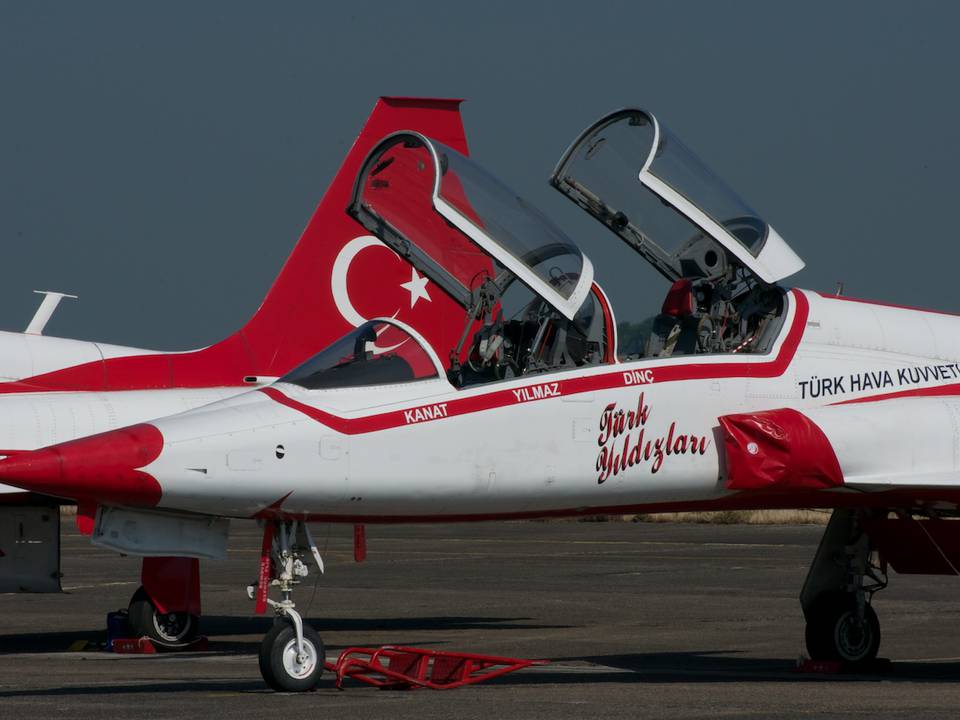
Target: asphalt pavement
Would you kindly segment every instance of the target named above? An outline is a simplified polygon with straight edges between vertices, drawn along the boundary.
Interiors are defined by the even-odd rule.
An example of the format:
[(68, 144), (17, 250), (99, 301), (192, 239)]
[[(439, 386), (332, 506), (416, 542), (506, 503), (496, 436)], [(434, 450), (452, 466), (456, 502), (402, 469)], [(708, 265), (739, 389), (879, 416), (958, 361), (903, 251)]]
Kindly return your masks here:
[(202, 718), (206, 720), (277, 717), (370, 718), (677, 718), (841, 716), (899, 718), (956, 717), (960, 706), (960, 630), (957, 598), (960, 578), (894, 576), (875, 604), (883, 629), (881, 655), (894, 661), (888, 673), (873, 675), (824, 675), (797, 673), (796, 661), (803, 651), (803, 621), (797, 597), (822, 528), (810, 526), (741, 526), (595, 522), (531, 522), (367, 528), (368, 559), (353, 563), (351, 527), (314, 526), (328, 573), (301, 586), (294, 599), (325, 641), (330, 659), (346, 646), (396, 644), (550, 660), (550, 665), (520, 671), (481, 685), (448, 691), (380, 691), (350, 682), (339, 692), (327, 676), (317, 691), (301, 695), (271, 693), (260, 679), (255, 653), (271, 619), (255, 616), (243, 588), (255, 578), (259, 540), (253, 523), (235, 523), (227, 561), (203, 563), (203, 630), (210, 638), (209, 652), (124, 657), (99, 650), (70, 651), (83, 644), (103, 642), (106, 612), (124, 607), (138, 584), (139, 562), (93, 548), (63, 519), (63, 594), (0, 596), (0, 720), (35, 718)]

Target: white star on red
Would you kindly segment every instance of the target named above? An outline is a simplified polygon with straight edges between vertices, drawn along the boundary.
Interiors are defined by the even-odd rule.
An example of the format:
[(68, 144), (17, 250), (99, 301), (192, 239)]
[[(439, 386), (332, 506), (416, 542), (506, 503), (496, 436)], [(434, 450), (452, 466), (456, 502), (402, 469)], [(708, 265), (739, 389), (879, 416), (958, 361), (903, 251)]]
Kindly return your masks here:
[(411, 268), (412, 272), (411, 281), (401, 284), (401, 287), (409, 291), (411, 296), (410, 299), (410, 307), (413, 308), (418, 300), (422, 298), (428, 301), (432, 301), (427, 291), (426, 286), (428, 282), (428, 278), (419, 276), (415, 268)]

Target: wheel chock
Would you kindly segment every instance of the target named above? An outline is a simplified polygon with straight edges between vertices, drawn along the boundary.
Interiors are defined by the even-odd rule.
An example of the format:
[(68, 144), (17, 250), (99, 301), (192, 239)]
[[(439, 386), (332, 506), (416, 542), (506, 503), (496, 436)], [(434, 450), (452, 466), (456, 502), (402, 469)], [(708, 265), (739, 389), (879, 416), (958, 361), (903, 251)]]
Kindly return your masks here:
[(831, 675), (842, 674), (886, 674), (892, 671), (893, 665), (889, 659), (883, 658), (878, 658), (867, 664), (853, 664), (840, 661), (803, 659), (797, 661), (796, 672), (802, 673)]
[(130, 630), (128, 623), (128, 616), (126, 611), (118, 611), (107, 614), (107, 635), (105, 649), (109, 652), (114, 652), (120, 654), (153, 654), (165, 652), (192, 651), (196, 652), (208, 650), (209, 642), (206, 636), (199, 637), (190, 642), (174, 645), (168, 645), (156, 642), (147, 636), (136, 638), (129, 636)]
[(821, 674), (838, 674), (842, 672), (844, 664), (838, 661), (803, 659), (797, 662), (796, 671), (800, 673)]
[(119, 654), (154, 654), (168, 652), (181, 652), (185, 651), (198, 652), (207, 651), (209, 647), (208, 637), (202, 636), (188, 643), (175, 646), (168, 646), (156, 643), (148, 637), (134, 638), (112, 638), (107, 650)]
[(110, 650), (115, 653), (120, 654), (157, 654), (157, 649), (149, 638), (143, 637), (141, 638), (116, 638), (112, 640)]

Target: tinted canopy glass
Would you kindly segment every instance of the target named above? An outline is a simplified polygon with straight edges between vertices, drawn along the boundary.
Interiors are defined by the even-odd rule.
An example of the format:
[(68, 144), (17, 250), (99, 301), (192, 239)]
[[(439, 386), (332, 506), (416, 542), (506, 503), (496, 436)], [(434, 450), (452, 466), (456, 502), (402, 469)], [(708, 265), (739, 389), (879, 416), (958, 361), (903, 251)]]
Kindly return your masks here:
[(382, 144), (368, 157), (357, 183), (353, 211), (362, 211), (358, 218), (378, 237), (425, 272), (442, 277), (433, 279), (458, 300), (465, 303), (478, 275), (493, 274), (490, 258), (472, 241), (450, 225), (433, 207), (433, 199), (438, 179), (437, 167), (431, 149), (416, 136), (394, 135)]
[(505, 251), (518, 267), (531, 274), (569, 302), (578, 289), (576, 284), (555, 281), (561, 273), (568, 278), (582, 276), (585, 259), (580, 250), (552, 221), (480, 166), (446, 147), (438, 145), (441, 156), (441, 166), (446, 168), (440, 180), (439, 197), (449, 208), (440, 205), (440, 212), (456, 223), (458, 219), (466, 220), (470, 226), (461, 228), (478, 242), (493, 241), (491, 250), (499, 260)]
[(381, 239), (424, 270), (438, 284), (466, 305), (469, 301), (469, 291), (477, 287), (479, 277), (495, 275), (494, 261), (513, 274), (570, 319), (588, 294), (593, 278), (592, 264), (557, 226), (484, 169), (450, 148), (415, 133), (401, 133), (386, 138), (367, 158), (357, 182), (351, 214)]
[(327, 389), (392, 384), (438, 377), (437, 369), (431, 356), (412, 335), (400, 326), (386, 320), (372, 320), (360, 326), (281, 378), (281, 382), (292, 383), (308, 389)]
[(721, 225), (755, 256), (759, 253), (768, 232), (768, 225), (742, 199), (719, 178), (677, 137), (661, 124), (659, 143), (648, 171), (663, 181), (708, 215), (713, 220)]

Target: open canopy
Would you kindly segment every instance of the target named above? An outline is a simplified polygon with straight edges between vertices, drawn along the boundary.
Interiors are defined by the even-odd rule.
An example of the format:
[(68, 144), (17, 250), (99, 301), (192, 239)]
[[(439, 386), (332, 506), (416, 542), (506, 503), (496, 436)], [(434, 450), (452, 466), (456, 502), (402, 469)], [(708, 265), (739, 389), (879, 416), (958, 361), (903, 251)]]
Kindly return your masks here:
[(478, 289), (484, 278), (496, 276), (491, 259), (507, 270), (567, 318), (572, 319), (589, 293), (593, 280), (593, 266), (579, 248), (551, 221), (474, 162), (442, 144), (414, 132), (402, 132), (386, 137), (368, 156), (360, 170), (349, 213), (467, 308), (471, 305), (471, 292)]
[(802, 269), (803, 262), (775, 231), (733, 191), (714, 175), (680, 140), (659, 123), (654, 116), (640, 109), (623, 109), (607, 115), (586, 129), (562, 156), (550, 183), (620, 236), (671, 280), (687, 275), (682, 265), (682, 254), (705, 236), (715, 241), (764, 282), (773, 283)]

